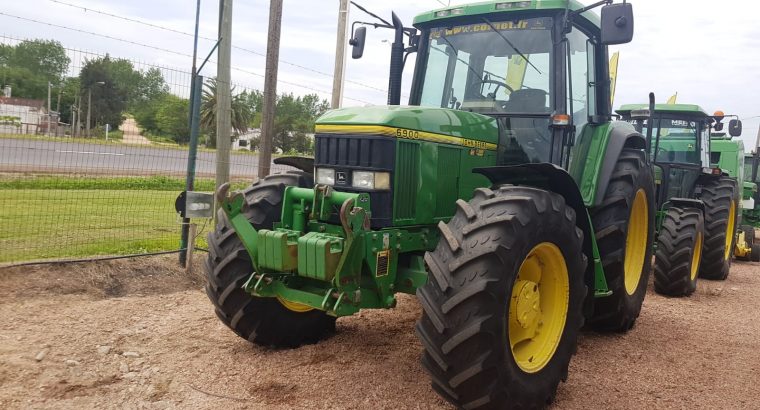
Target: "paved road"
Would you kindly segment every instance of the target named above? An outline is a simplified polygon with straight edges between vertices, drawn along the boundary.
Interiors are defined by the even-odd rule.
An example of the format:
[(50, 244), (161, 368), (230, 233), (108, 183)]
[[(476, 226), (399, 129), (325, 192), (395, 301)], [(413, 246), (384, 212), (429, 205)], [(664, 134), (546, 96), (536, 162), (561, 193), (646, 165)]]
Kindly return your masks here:
[[(85, 175), (169, 175), (184, 176), (187, 165), (187, 151), (153, 146), (139, 146), (116, 144), (103, 145), (97, 144), (0, 138), (0, 172), (37, 172)], [(258, 155), (232, 153), (230, 173), (233, 178), (249, 178), (257, 173)], [(212, 177), (215, 173), (215, 152), (199, 152), (197, 160), (197, 176)], [(273, 166), (272, 170), (277, 170), (281, 166)]]

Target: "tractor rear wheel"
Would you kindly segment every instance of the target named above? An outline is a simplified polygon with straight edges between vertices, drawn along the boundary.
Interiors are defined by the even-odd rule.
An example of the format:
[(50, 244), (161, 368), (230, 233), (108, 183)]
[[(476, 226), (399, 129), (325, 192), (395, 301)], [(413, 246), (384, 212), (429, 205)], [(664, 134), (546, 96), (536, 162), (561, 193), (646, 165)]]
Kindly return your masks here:
[(754, 243), (751, 248), (750, 259), (751, 261), (756, 262), (760, 262), (760, 243)]
[(705, 204), (705, 213), (704, 217), (705, 229), (705, 234), (703, 254), (703, 260), (699, 272), (701, 278), (716, 280), (725, 280), (729, 273), (734, 247), (738, 207), (738, 203), (735, 198), (736, 181), (727, 177), (721, 177), (710, 181), (702, 186), (700, 198)]
[(644, 151), (624, 147), (616, 164), (601, 204), (591, 210), (591, 217), (608, 287), (612, 291), (612, 295), (595, 299), (594, 312), (590, 325), (599, 330), (614, 331), (626, 331), (632, 328), (641, 310), (651, 269), (652, 248), (654, 237), (654, 184), (651, 169), (646, 164)]
[[(242, 338), (260, 345), (290, 348), (315, 343), (335, 331), (335, 318), (303, 305), (273, 298), (254, 297), (241, 287), (253, 273), (249, 254), (230, 225), (225, 213), (219, 210), (217, 228), (208, 236), (209, 254), (205, 265), (207, 278), (206, 293), (214, 305), (216, 314), (220, 320)], [(271, 229), (274, 223), (280, 220), (283, 194), (286, 186), (312, 187), (312, 176), (298, 171), (268, 176), (243, 191), (247, 205), (243, 212), (256, 229)]]
[(575, 351), (578, 333), (583, 323), (582, 306), (586, 291), (583, 278), (587, 260), (582, 251), (583, 233), (576, 225), (576, 215), (560, 195), (534, 188), (506, 186), (497, 190), (477, 189), (470, 203), (458, 199), (456, 214), (448, 224), (440, 223), (441, 239), (435, 251), (426, 254), (425, 259), (430, 273), (428, 283), (417, 290), (417, 295), (424, 312), (415, 328), (424, 349), (422, 364), (431, 376), (433, 389), (451, 403), (464, 408), (542, 408), (552, 401), (560, 381), (566, 379), (570, 360)]
[(657, 293), (669, 296), (689, 296), (696, 290), (697, 274), (702, 254), (704, 222), (701, 210), (694, 208), (687, 208), (671, 207), (667, 211), (663, 219), (658, 238), (654, 269), (654, 288)]

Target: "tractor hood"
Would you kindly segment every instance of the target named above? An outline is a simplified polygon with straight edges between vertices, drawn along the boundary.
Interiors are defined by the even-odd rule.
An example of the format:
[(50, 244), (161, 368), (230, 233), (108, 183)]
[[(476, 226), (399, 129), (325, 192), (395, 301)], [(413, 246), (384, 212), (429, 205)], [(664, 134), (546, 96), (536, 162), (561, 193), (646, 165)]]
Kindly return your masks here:
[(413, 138), (407, 131), (418, 131), (426, 134), (448, 136), (464, 139), (480, 141), (489, 145), (498, 143), (498, 129), (497, 122), (494, 118), (475, 113), (442, 108), (433, 108), (410, 106), (369, 106), (344, 108), (328, 111), (316, 120), (316, 133), (324, 132), (337, 133), (345, 126), (346, 133), (351, 133), (366, 127), (365, 133), (391, 134), (405, 138)]

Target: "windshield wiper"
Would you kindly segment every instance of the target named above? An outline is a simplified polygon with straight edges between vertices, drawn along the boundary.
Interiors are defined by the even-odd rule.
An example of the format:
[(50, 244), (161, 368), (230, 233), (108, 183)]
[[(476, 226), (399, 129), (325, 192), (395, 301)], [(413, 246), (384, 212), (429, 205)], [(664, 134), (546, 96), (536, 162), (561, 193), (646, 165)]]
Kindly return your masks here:
[(499, 31), (496, 28), (487, 18), (482, 17), (482, 19), (485, 23), (489, 25), (492, 30), (498, 35), (516, 52), (537, 72), (540, 74), (542, 74), (540, 70), (532, 63), (529, 60), (510, 40)]
[[(449, 45), (449, 46), (453, 52), (456, 59), (464, 64), (469, 70), (471, 72), (477, 77), (475, 78), (480, 78), (480, 74), (473, 68), (472, 68), (470, 64), (465, 61), (458, 56), (458, 51), (450, 41), (443, 35), (439, 38), (443, 40)], [(448, 55), (448, 53), (444, 52), (444, 54)]]

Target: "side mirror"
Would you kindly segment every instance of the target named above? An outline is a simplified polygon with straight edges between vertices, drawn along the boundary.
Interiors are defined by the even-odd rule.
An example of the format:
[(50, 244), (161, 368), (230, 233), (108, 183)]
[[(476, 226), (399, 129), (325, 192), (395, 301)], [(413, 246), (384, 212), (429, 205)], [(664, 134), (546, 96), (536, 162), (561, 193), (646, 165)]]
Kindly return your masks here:
[(633, 37), (634, 27), (634, 22), (632, 4), (628, 3), (621, 3), (617, 4), (609, 4), (601, 8), (601, 44), (608, 45), (623, 44), (631, 41)]
[(366, 27), (358, 27), (354, 32), (354, 37), (349, 40), (349, 43), (352, 47), (352, 59), (360, 59), (363, 55), (364, 48), (366, 36)]
[(732, 137), (737, 137), (741, 136), (742, 132), (742, 124), (741, 120), (735, 119), (733, 119), (729, 121), (729, 126), (728, 124), (729, 130), (729, 135)]

